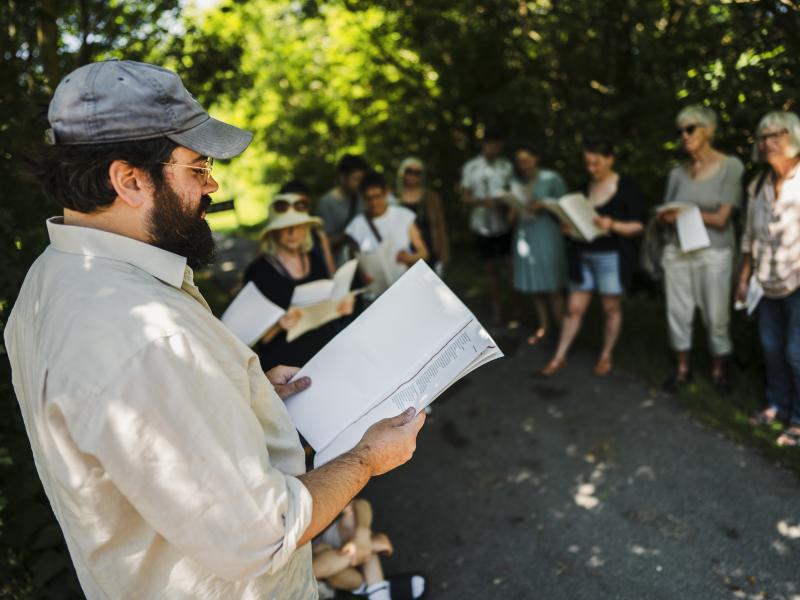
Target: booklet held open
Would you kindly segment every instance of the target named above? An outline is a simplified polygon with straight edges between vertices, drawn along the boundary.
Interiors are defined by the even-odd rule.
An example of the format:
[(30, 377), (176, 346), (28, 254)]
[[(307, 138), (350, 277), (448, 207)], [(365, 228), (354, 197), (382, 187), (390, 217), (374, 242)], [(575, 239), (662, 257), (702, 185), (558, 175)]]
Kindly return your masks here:
[(503, 355), (494, 341), (469, 310), (423, 261), (419, 261), (361, 315), (308, 362), (295, 377), (309, 376), (313, 380), (310, 388), (287, 399), (286, 404), (295, 426), (316, 451), (315, 466), (320, 466), (355, 446), (369, 427), (381, 419), (396, 416), (411, 406), (421, 410), (467, 373)]

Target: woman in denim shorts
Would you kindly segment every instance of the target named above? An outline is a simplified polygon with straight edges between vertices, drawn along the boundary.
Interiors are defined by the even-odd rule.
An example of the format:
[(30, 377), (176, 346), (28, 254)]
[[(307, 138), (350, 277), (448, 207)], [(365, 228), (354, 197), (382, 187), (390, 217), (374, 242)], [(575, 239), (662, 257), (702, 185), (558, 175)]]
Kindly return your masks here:
[(633, 239), (643, 232), (646, 210), (640, 190), (634, 181), (614, 171), (614, 153), (611, 144), (604, 140), (591, 140), (584, 145), (584, 161), (591, 180), (581, 189), (598, 214), (594, 223), (608, 234), (588, 243), (569, 240), (567, 245), (569, 284), (570, 291), (567, 308), (556, 353), (540, 373), (551, 376), (565, 366), (567, 353), (580, 328), (584, 314), (595, 291), (600, 295), (605, 317), (603, 346), (593, 373), (599, 376), (605, 375), (612, 369), (612, 354), (622, 325), (621, 298), (624, 287), (630, 280), (635, 261), (636, 247)]

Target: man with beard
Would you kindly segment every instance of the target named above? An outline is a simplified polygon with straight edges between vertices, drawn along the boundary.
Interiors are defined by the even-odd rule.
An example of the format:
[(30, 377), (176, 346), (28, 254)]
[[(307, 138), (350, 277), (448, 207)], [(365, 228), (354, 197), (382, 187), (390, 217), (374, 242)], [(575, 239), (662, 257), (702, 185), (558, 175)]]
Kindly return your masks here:
[(51, 243), (29, 271), (4, 333), (15, 387), (40, 477), (64, 536), (87, 598), (315, 598), (309, 540), (326, 528), (369, 479), (409, 460), (425, 415), (405, 414), (376, 424), (355, 449), (322, 468), (306, 473), (301, 445), (281, 399), (311, 384), (308, 380), (289, 382), (296, 370), (283, 366), (264, 375), (253, 352), (242, 344), (213, 316), (193, 280), (193, 270), (212, 260), (214, 244), (204, 215), (217, 184), (211, 175), (212, 158), (231, 158), (246, 149), (252, 134), (210, 118), (171, 71), (143, 63), (111, 61), (86, 65), (69, 74), (58, 87), (48, 110), (50, 147), (37, 158), (37, 174), (47, 196), (64, 207), (64, 215), (47, 220)]

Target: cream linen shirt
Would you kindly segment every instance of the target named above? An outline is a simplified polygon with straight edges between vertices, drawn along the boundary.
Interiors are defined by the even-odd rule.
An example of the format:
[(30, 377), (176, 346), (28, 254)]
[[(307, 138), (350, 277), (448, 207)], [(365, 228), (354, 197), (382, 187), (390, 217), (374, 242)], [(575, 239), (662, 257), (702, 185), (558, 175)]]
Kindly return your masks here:
[(311, 519), (312, 496), (296, 477), (305, 471), (302, 447), (284, 405), (260, 369), (258, 358), (213, 316), (195, 285), (184, 258), (136, 240), (99, 230), (65, 225), (60, 217), (47, 221), (51, 243), (28, 273), (4, 332), (15, 388), (41, 480), (62, 529), (83, 590), (89, 599), (256, 599), (317, 598), (309, 544), (296, 548)]

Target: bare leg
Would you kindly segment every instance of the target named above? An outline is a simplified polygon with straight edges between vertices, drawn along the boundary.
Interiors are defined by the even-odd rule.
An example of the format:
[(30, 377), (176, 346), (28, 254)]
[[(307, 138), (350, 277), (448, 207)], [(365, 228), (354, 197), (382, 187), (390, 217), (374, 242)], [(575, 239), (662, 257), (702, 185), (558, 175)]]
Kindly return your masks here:
[(349, 557), (345, 555), (340, 554), (339, 551), (325, 544), (317, 544), (313, 550), (312, 567), (316, 579), (327, 579), (349, 567)]
[(361, 566), (364, 580), (367, 586), (384, 581), (384, 575), (378, 555), (373, 554), (369, 560)]
[(689, 368), (689, 351), (680, 351), (676, 352), (677, 366), (677, 377), (680, 379), (684, 379), (688, 376)]
[(547, 330), (549, 325), (548, 313), (546, 300), (544, 294), (534, 294), (533, 299), (537, 319), (538, 329)]
[(562, 291), (550, 293), (549, 298), (554, 320), (557, 325), (561, 328), (564, 317), (565, 310), (564, 305), (564, 297)]
[(724, 370), (725, 356), (720, 356), (718, 357), (713, 357), (712, 360), (711, 375), (713, 379), (718, 379), (724, 377)]
[(349, 591), (357, 588), (365, 582), (365, 578), (357, 568), (349, 567), (326, 579), (329, 585), (335, 589), (345, 590)]
[(605, 317), (604, 338), (603, 346), (601, 354), (601, 359), (606, 359), (610, 360), (621, 329), (622, 320), (621, 303), (620, 296), (614, 295), (607, 295), (601, 297)]
[(572, 292), (569, 296), (566, 316), (565, 316), (557, 349), (552, 361), (564, 361), (569, 350), (579, 330), (585, 313), (591, 300), (591, 292)]

